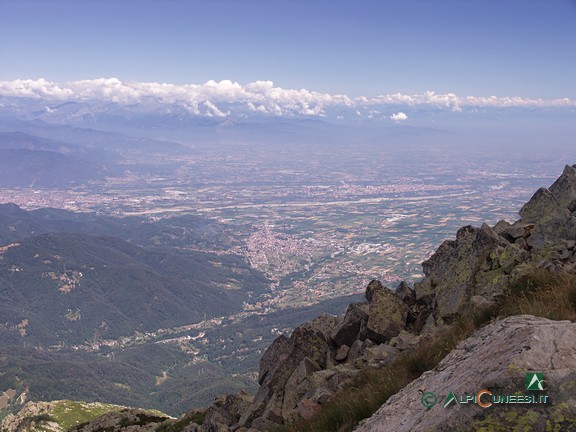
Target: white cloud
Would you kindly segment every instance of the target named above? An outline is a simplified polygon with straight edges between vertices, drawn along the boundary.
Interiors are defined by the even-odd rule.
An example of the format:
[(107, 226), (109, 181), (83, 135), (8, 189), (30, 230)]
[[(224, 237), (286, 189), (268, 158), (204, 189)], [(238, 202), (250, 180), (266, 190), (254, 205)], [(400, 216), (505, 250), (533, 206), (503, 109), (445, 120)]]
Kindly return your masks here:
[(403, 112), (397, 112), (399, 113), (392, 114), (389, 118), (394, 121), (398, 123), (404, 121), (408, 119), (408, 116)]
[[(495, 97), (459, 96), (453, 93), (440, 94), (430, 91), (417, 95), (409, 95), (398, 93), (369, 98), (364, 96), (353, 98), (343, 95), (335, 95), (303, 89), (286, 89), (276, 86), (270, 81), (257, 81), (243, 85), (229, 80), (215, 81), (211, 80), (203, 84), (176, 85), (167, 83), (122, 81), (116, 78), (103, 78), (99, 79), (56, 83), (44, 79), (30, 80), (0, 81), (0, 96), (38, 99), (47, 102), (80, 101), (114, 103), (124, 105), (147, 102), (159, 105), (178, 104), (195, 115), (226, 116), (238, 109), (280, 116), (292, 115), (315, 116), (324, 116), (330, 108), (347, 109), (359, 115), (382, 118), (381, 112), (388, 111), (393, 107), (429, 107), (435, 109), (457, 111), (485, 108), (576, 108), (576, 101), (567, 98), (550, 100), (516, 97)], [(401, 111), (389, 117), (396, 122), (406, 120), (407, 116)]]
[(208, 110), (207, 115), (210, 116), (225, 117), (230, 114), (229, 113), (229, 112), (225, 113), (221, 111), (218, 107), (209, 101), (204, 101), (204, 106), (209, 109)]

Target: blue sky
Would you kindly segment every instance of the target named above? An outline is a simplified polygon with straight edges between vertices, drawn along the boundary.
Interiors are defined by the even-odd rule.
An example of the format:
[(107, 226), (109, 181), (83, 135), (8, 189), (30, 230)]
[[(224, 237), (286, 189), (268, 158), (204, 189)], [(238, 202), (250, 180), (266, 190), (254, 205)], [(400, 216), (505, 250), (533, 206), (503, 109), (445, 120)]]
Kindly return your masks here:
[(387, 1), (215, 0), (39, 0), (0, 0), (0, 80), (31, 79), (43, 78), (58, 82), (116, 76), (122, 80), (167, 82), (179, 84), (228, 79), (242, 83), (268, 79), (283, 88), (298, 89), (304, 88), (321, 92), (373, 96), (392, 93), (419, 94), (428, 91), (479, 96), (519, 96), (531, 98), (576, 98), (576, 1), (572, 0), (405, 0)]

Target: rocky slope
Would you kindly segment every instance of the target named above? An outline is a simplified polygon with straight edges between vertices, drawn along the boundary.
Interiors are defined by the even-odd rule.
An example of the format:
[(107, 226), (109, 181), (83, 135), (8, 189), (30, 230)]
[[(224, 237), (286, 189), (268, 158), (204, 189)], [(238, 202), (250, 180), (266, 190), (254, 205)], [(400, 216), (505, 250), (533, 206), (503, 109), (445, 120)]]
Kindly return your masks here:
[[(425, 373), (387, 401), (378, 412), (355, 431), (360, 432), (419, 431), (470, 431), (549, 430), (568, 431), (576, 429), (576, 395), (573, 390), (576, 383), (576, 324), (568, 321), (556, 321), (525, 315), (520, 315), (496, 321), (462, 342), (432, 371)], [(525, 381), (526, 371), (537, 371), (543, 373), (545, 390), (527, 391)], [(480, 396), (480, 403), (493, 406), (482, 407), (477, 403), (459, 403), (455, 401), (443, 408), (451, 392), (459, 398), (465, 394), (476, 396), (481, 389), (489, 392)], [(433, 390), (438, 398), (438, 404), (427, 409), (422, 406), (422, 395)], [(501, 396), (508, 395), (523, 396), (523, 402), (504, 404)], [(527, 405), (524, 396), (533, 397), (537, 403)], [(523, 425), (531, 429), (514, 429)], [(547, 403), (541, 403), (545, 394)]]
[[(269, 431), (300, 417), (312, 418), (341, 390), (346, 388), (364, 368), (381, 368), (402, 353), (412, 349), (425, 339), (439, 333), (461, 316), (467, 316), (490, 306), (521, 276), (541, 267), (556, 273), (573, 273), (576, 266), (576, 165), (566, 167), (559, 179), (548, 189), (541, 188), (520, 211), (520, 219), (511, 224), (502, 220), (494, 226), (462, 227), (454, 240), (446, 240), (423, 266), (425, 278), (413, 288), (402, 282), (394, 292), (373, 280), (366, 289), (366, 301), (350, 304), (344, 317), (322, 316), (297, 328), (289, 337), (281, 336), (272, 343), (261, 359), (259, 374), (260, 388), (254, 397), (244, 394), (223, 397), (201, 414), (202, 421), (190, 413), (177, 421), (168, 420), (158, 429), (192, 431)], [(461, 415), (458, 409), (436, 416), (405, 409), (412, 404), (420, 403), (418, 389), (437, 390), (442, 397), (450, 387), (454, 392), (468, 391), (467, 383), (483, 383), (494, 388), (501, 380), (501, 389), (513, 391), (525, 369), (536, 367), (548, 374), (554, 389), (550, 396), (554, 406), (541, 409), (548, 419), (565, 414), (574, 419), (574, 400), (568, 391), (573, 379), (575, 349), (574, 326), (567, 322), (553, 323), (530, 317), (518, 317), (494, 323), (460, 345), (434, 372), (427, 374), (400, 392), (382, 408), (381, 417), (375, 417), (361, 427), (365, 430), (439, 430), (444, 426), (431, 421), (443, 418), (452, 428), (467, 427), (465, 423), (457, 423), (456, 419), (473, 417), (480, 422), (475, 409)], [(387, 428), (388, 417), (402, 405), (402, 412), (395, 419), (398, 428)], [(89, 431), (99, 429), (88, 423), (78, 430)], [(468, 372), (470, 381), (457, 379)], [(443, 374), (452, 377), (440, 385)], [(562, 428), (564, 424), (559, 420), (556, 424)], [(124, 430), (119, 426), (108, 430)], [(486, 368), (478, 367), (485, 360)]]

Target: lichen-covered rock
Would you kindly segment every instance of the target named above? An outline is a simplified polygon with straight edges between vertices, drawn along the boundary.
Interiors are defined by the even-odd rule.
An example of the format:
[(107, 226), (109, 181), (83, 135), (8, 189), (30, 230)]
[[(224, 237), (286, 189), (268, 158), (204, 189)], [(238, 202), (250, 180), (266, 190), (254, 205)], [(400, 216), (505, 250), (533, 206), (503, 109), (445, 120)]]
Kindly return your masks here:
[(529, 202), (524, 205), (519, 212), (523, 223), (541, 223), (551, 218), (565, 218), (570, 216), (570, 211), (564, 206), (560, 205), (552, 193), (547, 188), (540, 188), (532, 197)]
[(499, 220), (493, 228), (494, 232), (495, 232), (499, 235), (503, 235), (506, 231), (511, 225), (508, 221), (503, 220)]
[(360, 340), (356, 340), (351, 346), (348, 352), (347, 358), (348, 362), (353, 361), (363, 355), (363, 348), (364, 342)]
[[(574, 341), (576, 336), (576, 324), (566, 321), (556, 321), (524, 315), (507, 318), (490, 324), (459, 344), (434, 370), (425, 373), (388, 400), (377, 412), (356, 430), (358, 432), (419, 431), (557, 430), (561, 431), (576, 430), (576, 353)], [(484, 388), (494, 395), (526, 394), (547, 394), (548, 404), (501, 404), (484, 409), (475, 403), (461, 405), (454, 403), (443, 409), (443, 404), (451, 391), (456, 395), (475, 394)], [(543, 372), (546, 391), (526, 391), (526, 372)], [(430, 409), (424, 408), (421, 402), (422, 393), (433, 391), (438, 397), (438, 403)], [(482, 401), (486, 402), (490, 395), (484, 395)]]
[(494, 307), (495, 303), (494, 301), (491, 301), (482, 296), (476, 295), (471, 298), (472, 312), (475, 313), (479, 313), (488, 310), (493, 307)]
[(490, 256), (492, 263), (492, 269), (500, 268), (504, 273), (508, 274), (515, 266), (529, 259), (529, 253), (525, 250), (514, 244), (507, 244), (504, 246), (498, 246)]
[(258, 381), (261, 386), (271, 371), (281, 362), (285, 360), (289, 357), (292, 347), (291, 342), (288, 337), (282, 334), (276, 338), (266, 350), (260, 360), (259, 376)]
[(455, 315), (468, 311), (470, 298), (475, 294), (476, 276), (479, 272), (493, 270), (491, 257), (498, 253), (498, 248), (508, 243), (498, 236), (494, 230), (484, 223), (479, 229), (468, 225), (457, 231), (456, 241), (445, 241), (431, 257), (422, 264), (425, 276), (422, 282), (415, 284), (417, 299), (433, 308), (435, 315), (441, 319), (450, 321)]
[(374, 281), (369, 284), (366, 292), (369, 299), (369, 316), (366, 325), (366, 337), (378, 343), (384, 343), (400, 333), (401, 330), (405, 328), (408, 314), (408, 307), (392, 292), (378, 281)]
[(568, 215), (561, 215), (563, 216), (552, 217), (535, 224), (535, 227), (526, 241), (531, 250), (538, 250), (548, 245), (557, 243), (562, 241), (576, 238), (576, 217)]
[(562, 174), (549, 189), (552, 194), (558, 203), (572, 212), (576, 211), (576, 165), (572, 166), (566, 165)]

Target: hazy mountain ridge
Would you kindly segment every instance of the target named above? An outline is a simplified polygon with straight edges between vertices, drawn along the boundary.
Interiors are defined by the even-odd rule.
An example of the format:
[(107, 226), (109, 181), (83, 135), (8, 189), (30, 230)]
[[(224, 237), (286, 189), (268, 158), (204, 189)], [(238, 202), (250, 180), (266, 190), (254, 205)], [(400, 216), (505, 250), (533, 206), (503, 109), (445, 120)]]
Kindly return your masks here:
[(193, 215), (185, 215), (152, 221), (145, 217), (132, 217), (118, 218), (93, 212), (78, 213), (54, 208), (43, 208), (35, 210), (27, 211), (14, 204), (0, 204), (0, 241), (4, 243), (14, 242), (34, 235), (54, 233), (81, 233), (99, 236), (116, 237), (130, 242), (136, 245), (158, 249), (172, 249), (176, 248), (189, 249), (204, 249), (221, 250), (231, 245), (233, 240), (229, 233), (230, 227), (216, 221)]
[(150, 165), (155, 156), (161, 158), (193, 155), (197, 153), (193, 148), (177, 143), (130, 136), (114, 132), (77, 128), (65, 125), (51, 126), (40, 121), (12, 123), (4, 119), (0, 124), (0, 143), (0, 185), (6, 187), (67, 188), (105, 179), (109, 177), (125, 176), (127, 170), (136, 171), (157, 171)]

